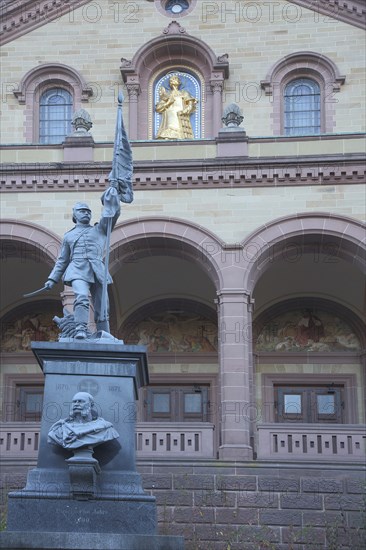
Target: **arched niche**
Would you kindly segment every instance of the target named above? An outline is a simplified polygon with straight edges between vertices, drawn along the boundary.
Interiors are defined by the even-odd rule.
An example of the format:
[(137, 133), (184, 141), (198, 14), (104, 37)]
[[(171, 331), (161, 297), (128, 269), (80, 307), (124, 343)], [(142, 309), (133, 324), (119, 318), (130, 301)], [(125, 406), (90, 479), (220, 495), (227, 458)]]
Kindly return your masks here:
[(245, 239), (242, 243), (246, 265), (243, 284), (248, 291), (252, 293), (262, 275), (273, 266), (277, 259), (287, 261), (288, 268), (296, 264), (298, 257), (307, 252), (314, 254), (314, 266), (316, 265), (318, 255), (324, 254), (329, 262), (337, 263), (337, 258), (342, 259), (361, 273), (366, 273), (366, 247), (365, 228), (363, 223), (353, 218), (322, 212), (315, 213), (299, 213), (293, 216), (276, 219), (259, 228)]
[(225, 266), (222, 251), (223, 244), (217, 237), (200, 226), (177, 219), (160, 217), (151, 219), (143, 218), (127, 221), (117, 226), (112, 233), (110, 270), (115, 282), (112, 289), (113, 296), (111, 311), (118, 328), (135, 310), (155, 300), (165, 298), (178, 298), (199, 301), (215, 309), (216, 291), (222, 287), (222, 271)]
[(360, 353), (365, 346), (365, 327), (362, 321), (350, 310), (334, 302), (320, 298), (298, 297), (299, 298), (282, 301), (266, 310), (255, 319), (253, 325), (253, 344), (255, 352), (290, 353), (336, 353)]
[(196, 301), (184, 299), (171, 298), (169, 299), (154, 300), (132, 313), (120, 329), (121, 336), (127, 344), (140, 345), (145, 345), (149, 353), (174, 353), (189, 355), (196, 354), (200, 355), (209, 353), (217, 355), (217, 315), (215, 309)]
[[(59, 299), (59, 288), (42, 295), (26, 298), (23, 295), (42, 287), (58, 255), (61, 243), (60, 238), (55, 234), (31, 222), (8, 219), (0, 222), (0, 236), (2, 257), (1, 266), (2, 297), (1, 316), (18, 306), (38, 300), (40, 296), (50, 298)], [(60, 314), (63, 310), (57, 310)]]
[(185, 29), (173, 20), (163, 31), (162, 35), (150, 41), (139, 49), (131, 60), (122, 58), (121, 73), (129, 95), (129, 135), (131, 139), (140, 139), (145, 140), (149, 138), (149, 127), (152, 128), (152, 86), (157, 75), (176, 70), (185, 70), (190, 71), (202, 80), (202, 92), (206, 94), (205, 113), (202, 122), (204, 129), (202, 137), (216, 137), (221, 126), (222, 106), (222, 96), (224, 81), (229, 75), (229, 66), (227, 53), (217, 57), (209, 46), (199, 39), (188, 35)]
[(55, 300), (46, 298), (42, 299), (39, 298), (29, 303), (22, 304), (14, 308), (1, 317), (0, 322), (0, 340), (2, 353), (19, 353), (30, 352), (30, 346), (32, 341), (58, 341), (59, 330), (53, 320), (53, 318), (57, 312), (61, 313), (60, 304)]

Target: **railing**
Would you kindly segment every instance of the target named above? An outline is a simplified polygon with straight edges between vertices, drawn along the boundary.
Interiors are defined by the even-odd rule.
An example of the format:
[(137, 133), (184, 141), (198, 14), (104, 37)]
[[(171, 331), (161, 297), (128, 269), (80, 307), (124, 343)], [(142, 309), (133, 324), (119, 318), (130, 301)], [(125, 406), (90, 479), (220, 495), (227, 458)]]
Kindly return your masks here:
[(37, 458), (39, 444), (40, 426), (39, 422), (5, 422), (0, 424), (0, 459), (12, 459), (17, 458), (32, 459)]
[(259, 459), (287, 459), (292, 460), (357, 461), (364, 462), (366, 458), (366, 427), (362, 425), (347, 425), (303, 424), (299, 425), (289, 424), (271, 424), (258, 425), (258, 450), (257, 455)]
[(137, 425), (136, 436), (136, 448), (138, 457), (151, 457), (153, 456), (162, 458), (182, 456), (182, 457), (213, 458), (214, 454), (214, 440), (213, 435), (214, 425), (207, 423), (158, 423), (142, 423)]
[[(214, 454), (214, 425), (209, 423), (138, 423), (136, 427), (136, 448), (138, 457), (158, 457), (163, 458), (182, 456), (189, 458), (195, 457), (202, 458), (212, 458)], [(0, 459), (36, 459), (38, 454), (40, 426), (38, 422), (5, 422), (0, 424)]]

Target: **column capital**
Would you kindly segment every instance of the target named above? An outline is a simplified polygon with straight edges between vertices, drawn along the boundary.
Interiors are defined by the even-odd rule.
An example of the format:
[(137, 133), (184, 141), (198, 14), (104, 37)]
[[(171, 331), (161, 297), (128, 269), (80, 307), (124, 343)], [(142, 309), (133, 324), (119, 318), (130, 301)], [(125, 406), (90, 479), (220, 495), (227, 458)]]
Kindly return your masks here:
[(222, 79), (218, 80), (210, 80), (210, 84), (211, 90), (213, 94), (220, 94), (222, 93), (224, 84), (224, 80)]
[(128, 92), (129, 100), (132, 101), (137, 101), (137, 99), (141, 92), (141, 88), (139, 83), (127, 83), (126, 86)]
[(242, 289), (238, 289), (232, 288), (234, 289), (222, 289), (216, 292), (218, 298), (215, 301), (218, 306), (224, 303), (240, 303), (247, 304), (248, 311), (252, 312), (254, 305), (254, 300), (251, 296), (250, 292)]

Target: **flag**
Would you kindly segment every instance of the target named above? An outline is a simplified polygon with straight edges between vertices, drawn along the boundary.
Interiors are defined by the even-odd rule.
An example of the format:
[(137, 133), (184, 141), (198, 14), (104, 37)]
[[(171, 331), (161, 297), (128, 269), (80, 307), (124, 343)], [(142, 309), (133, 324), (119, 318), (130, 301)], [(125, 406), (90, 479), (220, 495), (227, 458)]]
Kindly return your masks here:
[(122, 110), (123, 97), (122, 93), (119, 93), (118, 100), (118, 106), (116, 127), (113, 158), (112, 165), (112, 169), (109, 175), (109, 184), (117, 189), (121, 202), (127, 203), (131, 203), (134, 199), (132, 184), (133, 166), (132, 153), (129, 141), (125, 129), (123, 121)]

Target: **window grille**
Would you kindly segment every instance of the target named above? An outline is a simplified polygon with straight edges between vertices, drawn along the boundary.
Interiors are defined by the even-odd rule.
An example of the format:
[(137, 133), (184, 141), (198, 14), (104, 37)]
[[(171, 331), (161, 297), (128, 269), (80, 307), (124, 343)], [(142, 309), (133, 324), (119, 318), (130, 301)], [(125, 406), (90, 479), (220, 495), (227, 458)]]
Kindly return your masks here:
[(71, 125), (73, 103), (71, 94), (68, 91), (61, 88), (54, 88), (48, 90), (42, 94), (40, 102), (40, 143), (45, 144), (51, 144), (62, 143), (65, 137), (70, 133)]
[(285, 88), (284, 95), (284, 134), (293, 136), (296, 135), (319, 134), (321, 130), (320, 93), (320, 88), (317, 82), (308, 78), (301, 78), (289, 82)]

